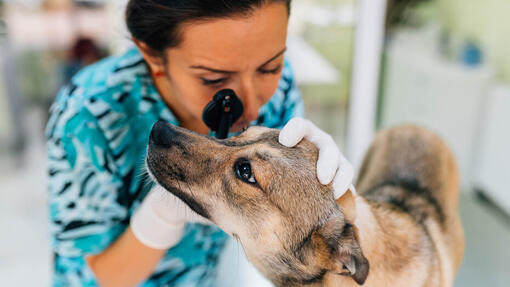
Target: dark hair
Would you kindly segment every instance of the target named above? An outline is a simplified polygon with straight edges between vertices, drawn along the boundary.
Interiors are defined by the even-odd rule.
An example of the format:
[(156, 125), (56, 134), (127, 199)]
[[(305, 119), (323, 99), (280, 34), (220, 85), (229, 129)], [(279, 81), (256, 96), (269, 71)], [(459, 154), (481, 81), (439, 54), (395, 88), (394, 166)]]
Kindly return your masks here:
[(130, 0), (127, 6), (126, 13), (126, 21), (128, 29), (134, 38), (146, 44), (152, 49), (157, 52), (163, 52), (165, 49), (178, 46), (181, 40), (179, 36), (179, 29), (182, 24), (194, 21), (201, 21), (218, 18), (223, 18), (239, 16), (248, 16), (266, 3), (277, 2), (286, 4), (288, 12), (290, 13), (290, 4), (291, 0), (189, 0)]

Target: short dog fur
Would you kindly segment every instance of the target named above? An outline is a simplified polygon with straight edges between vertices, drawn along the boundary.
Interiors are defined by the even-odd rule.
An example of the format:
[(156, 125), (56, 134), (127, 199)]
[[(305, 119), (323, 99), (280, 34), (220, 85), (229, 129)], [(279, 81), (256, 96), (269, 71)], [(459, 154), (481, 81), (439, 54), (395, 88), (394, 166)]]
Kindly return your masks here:
[(277, 286), (453, 286), (454, 278), (462, 258), (464, 244), (463, 233), (458, 214), (458, 174), (453, 156), (441, 139), (431, 132), (415, 126), (403, 126), (380, 132), (369, 149), (360, 170), (356, 193), (349, 191), (335, 202), (331, 185), (325, 186), (318, 182), (316, 174), (317, 148), (305, 140), (292, 149), (278, 143), (279, 130), (252, 127), (238, 136), (225, 140), (218, 140), (158, 121), (152, 129), (146, 161), (150, 174), (158, 183), (181, 199), (199, 214), (211, 220), (241, 243), (248, 258), (261, 272)]

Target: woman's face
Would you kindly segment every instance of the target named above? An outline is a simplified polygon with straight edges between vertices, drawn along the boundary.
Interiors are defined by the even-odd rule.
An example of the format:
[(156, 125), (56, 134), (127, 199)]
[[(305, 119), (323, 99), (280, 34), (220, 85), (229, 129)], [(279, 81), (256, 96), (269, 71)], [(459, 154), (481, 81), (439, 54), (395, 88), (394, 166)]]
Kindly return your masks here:
[(237, 131), (258, 117), (258, 109), (269, 100), (277, 88), (284, 62), (283, 55), (286, 48), (286, 38), (288, 18), (288, 12), (285, 4), (276, 3), (265, 5), (249, 16), (211, 20), (187, 24), (182, 27), (182, 41), (178, 47), (167, 49), (165, 68), (169, 79), (171, 94), (171, 101), (180, 101), (179, 106), (185, 109), (188, 116), (201, 120), (202, 111), (217, 91), (227, 88), (233, 89), (244, 104), (244, 112), (242, 116), (234, 125), (231, 131)]

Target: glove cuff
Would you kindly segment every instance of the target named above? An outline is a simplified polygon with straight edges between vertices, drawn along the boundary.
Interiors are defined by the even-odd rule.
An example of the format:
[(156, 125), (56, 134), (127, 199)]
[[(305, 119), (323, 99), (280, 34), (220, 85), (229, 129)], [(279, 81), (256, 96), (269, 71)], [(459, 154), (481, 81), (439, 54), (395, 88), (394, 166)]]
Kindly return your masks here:
[(149, 200), (144, 200), (131, 218), (130, 225), (134, 235), (140, 242), (149, 247), (155, 249), (167, 249), (177, 244), (181, 239), (183, 235), (185, 224), (185, 222), (169, 222), (160, 217)]

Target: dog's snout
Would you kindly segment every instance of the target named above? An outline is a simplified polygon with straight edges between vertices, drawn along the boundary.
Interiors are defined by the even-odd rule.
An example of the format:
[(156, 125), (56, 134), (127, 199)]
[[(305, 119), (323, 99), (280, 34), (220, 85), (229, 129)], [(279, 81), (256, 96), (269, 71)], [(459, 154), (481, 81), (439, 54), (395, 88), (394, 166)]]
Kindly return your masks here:
[(151, 145), (164, 146), (168, 146), (172, 144), (178, 136), (177, 130), (171, 125), (164, 122), (160, 120), (160, 121), (156, 122), (153, 127), (150, 135), (149, 142)]

